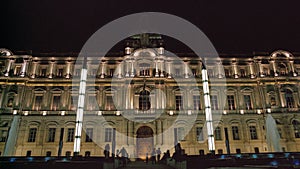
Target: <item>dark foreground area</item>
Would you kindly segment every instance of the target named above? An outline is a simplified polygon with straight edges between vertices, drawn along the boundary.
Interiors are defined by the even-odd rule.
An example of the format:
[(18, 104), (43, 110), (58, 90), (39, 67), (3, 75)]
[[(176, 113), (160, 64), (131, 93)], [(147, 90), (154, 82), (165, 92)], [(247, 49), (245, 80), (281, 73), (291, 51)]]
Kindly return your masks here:
[[(204, 155), (184, 156), (176, 161), (170, 158), (159, 162), (161, 164), (147, 164), (142, 161), (134, 162), (136, 159), (132, 160), (133, 162), (128, 162), (127, 168), (162, 168), (191, 169), (224, 169), (222, 168), (231, 169), (253, 169), (276, 168), (283, 169), (300, 168), (300, 153), (290, 152), (284, 153), (271, 153), (249, 154), (216, 155)], [(117, 158), (113, 159), (113, 158), (106, 159), (103, 157), (84, 157), (81, 156), (77, 157), (0, 157), (0, 168), (3, 169), (89, 169), (87, 168), (96, 169), (105, 169), (124, 168), (121, 161)]]

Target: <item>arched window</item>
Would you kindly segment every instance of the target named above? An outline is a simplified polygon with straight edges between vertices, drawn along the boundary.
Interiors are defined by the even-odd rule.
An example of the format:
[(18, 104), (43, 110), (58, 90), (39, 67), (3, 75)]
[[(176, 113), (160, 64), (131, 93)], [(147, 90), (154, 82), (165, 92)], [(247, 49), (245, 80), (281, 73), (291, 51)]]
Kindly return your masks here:
[(146, 90), (144, 90), (140, 92), (139, 101), (139, 110), (149, 110), (151, 106), (150, 101), (150, 92)]
[(294, 100), (292, 91), (291, 91), (287, 89), (286, 90), (285, 95), (286, 103), (286, 107), (289, 108), (294, 108)]
[(295, 138), (300, 138), (300, 125), (299, 121), (295, 120), (292, 121), (294, 132)]

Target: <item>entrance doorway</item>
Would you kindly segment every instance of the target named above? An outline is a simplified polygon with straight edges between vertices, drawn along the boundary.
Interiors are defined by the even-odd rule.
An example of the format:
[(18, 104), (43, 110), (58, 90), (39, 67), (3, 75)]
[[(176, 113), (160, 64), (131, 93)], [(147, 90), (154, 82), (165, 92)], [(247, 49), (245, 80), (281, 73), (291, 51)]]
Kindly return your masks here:
[(137, 145), (136, 149), (137, 155), (138, 158), (145, 159), (146, 157), (146, 153), (148, 153), (148, 157), (150, 157), (152, 149), (153, 149), (153, 131), (150, 127), (146, 126), (141, 126), (137, 131)]

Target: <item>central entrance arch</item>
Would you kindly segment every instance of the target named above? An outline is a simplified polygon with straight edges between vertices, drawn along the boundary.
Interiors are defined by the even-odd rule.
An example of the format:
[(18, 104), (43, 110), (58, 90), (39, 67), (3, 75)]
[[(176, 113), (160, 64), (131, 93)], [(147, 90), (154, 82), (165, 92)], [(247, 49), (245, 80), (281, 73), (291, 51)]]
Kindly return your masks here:
[(150, 127), (146, 126), (141, 126), (137, 131), (137, 143), (136, 147), (137, 157), (143, 159), (145, 159), (146, 155), (147, 152), (149, 157), (151, 154), (151, 152), (154, 146), (153, 131)]

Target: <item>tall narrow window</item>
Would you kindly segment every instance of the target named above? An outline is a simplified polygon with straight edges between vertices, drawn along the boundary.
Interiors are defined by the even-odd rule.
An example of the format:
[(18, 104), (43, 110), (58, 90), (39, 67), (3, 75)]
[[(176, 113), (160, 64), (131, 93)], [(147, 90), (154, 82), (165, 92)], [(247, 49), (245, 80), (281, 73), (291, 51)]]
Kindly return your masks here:
[(139, 110), (149, 110), (151, 105), (150, 104), (150, 92), (145, 90), (144, 90), (140, 92), (139, 101)]
[(36, 138), (37, 130), (37, 128), (31, 128), (29, 129), (28, 142), (35, 142)]
[(218, 140), (222, 140), (221, 129), (220, 127), (216, 127), (215, 132), (215, 139)]
[(201, 110), (200, 97), (199, 95), (195, 95), (194, 94), (193, 99), (194, 110)]
[(292, 125), (293, 123), (294, 134), (295, 138), (300, 138), (300, 125), (299, 121), (293, 120)]
[(93, 136), (93, 128), (87, 128), (86, 130), (86, 134), (85, 141), (88, 142), (92, 142)]
[(240, 69), (241, 77), (246, 77), (246, 74), (245, 69)]
[(43, 96), (36, 96), (35, 98), (34, 109), (38, 111), (39, 110), (41, 110), (43, 98)]
[(293, 93), (289, 90), (287, 89), (285, 93), (286, 104), (287, 108), (294, 108), (294, 104)]
[(114, 69), (110, 69), (109, 72), (109, 76), (112, 77), (114, 76)]
[(175, 75), (176, 77), (180, 76), (180, 69), (176, 68), (175, 71)]
[(71, 110), (76, 110), (77, 108), (78, 100), (78, 96), (71, 96), (70, 100), (71, 98)]
[(54, 142), (55, 140), (55, 138), (56, 128), (49, 128), (48, 133), (48, 142)]
[(182, 96), (175, 96), (176, 108), (176, 110), (181, 110), (183, 107)]
[(179, 128), (174, 128), (174, 138), (176, 142), (178, 142), (184, 140), (184, 128), (182, 127), (177, 127)]
[(114, 103), (113, 96), (106, 96), (106, 110), (115, 110), (116, 109)]
[(238, 126), (232, 126), (232, 132), (233, 140), (239, 140), (240, 139), (239, 134)]
[(276, 106), (276, 99), (274, 95), (270, 95), (270, 102), (271, 106)]
[(105, 142), (111, 142), (112, 140), (112, 130), (114, 129), (110, 128), (105, 128)]
[(67, 142), (73, 142), (74, 141), (74, 137), (75, 129), (73, 128), (68, 128), (67, 135)]
[(7, 107), (12, 107), (13, 106), (13, 102), (14, 98), (13, 97), (9, 97), (11, 98), (8, 98), (7, 105)]
[(40, 76), (42, 77), (46, 77), (46, 73), (47, 71), (44, 67), (42, 70), (41, 68), (41, 72)]
[(252, 110), (251, 98), (250, 95), (244, 95), (244, 102), (246, 110)]
[(258, 139), (257, 134), (256, 127), (254, 126), (250, 126), (249, 129), (250, 133), (250, 137), (253, 141), (254, 140)]
[(59, 77), (63, 77), (63, 69), (58, 69), (57, 76)]
[(53, 96), (52, 105), (52, 110), (58, 110), (59, 109), (61, 97), (56, 95), (57, 96)]
[(234, 97), (233, 95), (228, 95), (227, 97), (228, 109), (231, 110), (235, 110), (235, 106)]
[(88, 110), (95, 110), (97, 106), (96, 96), (92, 95), (90, 96), (88, 96)]
[(230, 77), (230, 73), (229, 69), (224, 69), (225, 75), (225, 77)]
[(218, 100), (216, 95), (212, 95), (211, 98), (211, 110), (218, 110)]
[(203, 141), (204, 140), (203, 131), (203, 127), (196, 127), (196, 131), (197, 141)]

